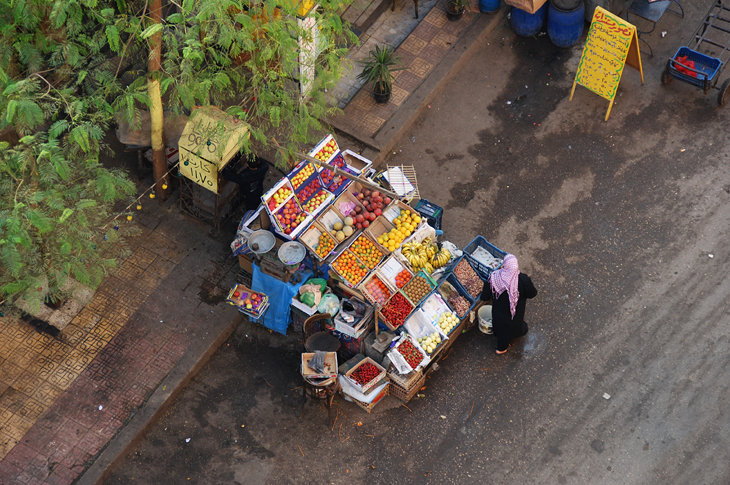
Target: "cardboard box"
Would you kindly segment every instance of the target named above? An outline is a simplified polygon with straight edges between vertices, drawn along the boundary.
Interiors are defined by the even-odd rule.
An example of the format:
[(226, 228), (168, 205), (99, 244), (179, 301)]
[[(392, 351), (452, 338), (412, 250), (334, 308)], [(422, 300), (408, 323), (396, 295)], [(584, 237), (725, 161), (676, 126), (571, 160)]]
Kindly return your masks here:
[(347, 164), (349, 168), (358, 174), (365, 172), (372, 166), (372, 161), (348, 149), (343, 151), (342, 153)]
[(252, 275), (253, 273), (253, 267), (252, 269), (253, 262), (252, 258), (247, 254), (243, 254), (238, 256), (239, 264), (240, 268), (246, 271), (250, 274)]
[[(376, 362), (368, 357), (366, 357), (346, 373), (345, 377), (353, 387), (364, 394), (368, 394), (369, 390), (373, 389), (384, 380), (386, 379), (386, 370)], [(380, 372), (377, 376), (367, 383), (363, 385), (358, 384), (351, 376), (359, 368), (367, 363), (369, 363), (375, 366)]]
[[(304, 232), (304, 234), (299, 238), (299, 242), (305, 245), (316, 258), (321, 261), (325, 260), (336, 248), (338, 244), (334, 237), (331, 236), (327, 230), (316, 221)], [(333, 249), (322, 256), (317, 253), (316, 249), (319, 245), (319, 239), (322, 234), (325, 234), (334, 244)]]
[(347, 216), (341, 208), (341, 204), (350, 202), (361, 208), (361, 211), (364, 211), (364, 207), (360, 201), (350, 193), (346, 190), (334, 201), (333, 206), (338, 214), (343, 218)]
[(328, 352), (325, 358), (324, 372), (320, 373), (309, 367), (309, 363), (314, 357), (316, 353), (302, 353), (301, 368), (301, 373), (304, 378), (327, 378), (336, 377), (338, 373), (338, 365), (336, 352)]
[(385, 218), (381, 215), (375, 219), (365, 231), (371, 238), (379, 249), (386, 255), (392, 254), (390, 253), (392, 252), (377, 242), (377, 238), (395, 228), (395, 226)]

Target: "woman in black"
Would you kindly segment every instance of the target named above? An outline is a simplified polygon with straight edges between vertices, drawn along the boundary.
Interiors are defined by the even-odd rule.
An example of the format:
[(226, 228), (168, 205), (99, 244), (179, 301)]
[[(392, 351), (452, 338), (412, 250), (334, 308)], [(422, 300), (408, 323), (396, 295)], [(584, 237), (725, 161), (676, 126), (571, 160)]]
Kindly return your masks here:
[(526, 300), (533, 298), (537, 295), (537, 291), (529, 276), (519, 271), (518, 261), (514, 255), (507, 254), (504, 259), (504, 263), (502, 268), (491, 273), (489, 280), (485, 285), (481, 297), (482, 302), (492, 300), (492, 322), (494, 334), (497, 338), (497, 354), (503, 354), (508, 350), (511, 340), (525, 335), (528, 331), (528, 327), (524, 319)]
[(237, 171), (240, 165), (237, 163), (230, 163), (225, 167), (221, 173), (226, 180), (236, 183), (239, 187), (239, 193), (246, 210), (255, 210), (261, 203), (261, 197), (264, 191), (264, 180), (268, 171), (268, 164), (265, 160), (253, 155), (243, 155), (240, 160), (245, 163), (245, 167), (239, 172)]

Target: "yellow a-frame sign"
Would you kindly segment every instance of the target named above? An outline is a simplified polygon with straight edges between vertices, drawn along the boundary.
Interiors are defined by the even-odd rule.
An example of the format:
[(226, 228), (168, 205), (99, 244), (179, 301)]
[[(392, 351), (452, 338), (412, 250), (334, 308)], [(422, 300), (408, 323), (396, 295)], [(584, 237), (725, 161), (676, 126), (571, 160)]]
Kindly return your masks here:
[(642, 85), (644, 80), (636, 27), (617, 16), (600, 7), (596, 7), (569, 99), (571, 102), (577, 84), (581, 84), (588, 89), (610, 101), (605, 120), (607, 121), (614, 101), (623, 70), (625, 65), (629, 65), (640, 72)]

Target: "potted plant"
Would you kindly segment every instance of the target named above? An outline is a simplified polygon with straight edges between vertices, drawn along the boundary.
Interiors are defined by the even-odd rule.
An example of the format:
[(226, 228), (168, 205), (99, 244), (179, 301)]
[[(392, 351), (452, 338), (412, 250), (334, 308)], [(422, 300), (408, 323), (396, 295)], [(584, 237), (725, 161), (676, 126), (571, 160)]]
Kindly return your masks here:
[(470, 0), (450, 0), (446, 6), (446, 10), (447, 18), (452, 21), (459, 20), (464, 13), (466, 8), (470, 5)]
[(404, 69), (400, 62), (400, 59), (394, 55), (394, 49), (386, 45), (382, 47), (376, 46), (374, 51), (371, 51), (366, 59), (360, 62), (363, 67), (363, 71), (356, 77), (366, 83), (372, 82), (374, 96), (377, 103), (386, 103), (391, 95), (394, 78), (392, 72)]

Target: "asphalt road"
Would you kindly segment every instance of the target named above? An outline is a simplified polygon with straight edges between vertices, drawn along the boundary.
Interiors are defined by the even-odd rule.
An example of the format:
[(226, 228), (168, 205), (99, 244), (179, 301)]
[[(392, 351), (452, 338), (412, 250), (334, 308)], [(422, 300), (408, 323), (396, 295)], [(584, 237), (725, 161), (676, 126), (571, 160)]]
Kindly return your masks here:
[(460, 337), (448, 358), (407, 408), (392, 400), (377, 407), (370, 416), (347, 402), (331, 430), (324, 411), (309, 403), (300, 421), (298, 346), (244, 325), (198, 376), (166, 416), (107, 483), (197, 483), (201, 484), (314, 483), (678, 484), (730, 484), (730, 420), (728, 415), (730, 348), (728, 337), (730, 229), (730, 108), (718, 109), (715, 96), (678, 82), (663, 87), (658, 80), (667, 58), (689, 38), (710, 3), (685, 4), (686, 18), (667, 16), (649, 39), (656, 56), (643, 56), (645, 85), (636, 71), (626, 68), (609, 122), (603, 121), (608, 102), (578, 86), (573, 102), (567, 100), (581, 50), (554, 49), (546, 37), (521, 39), (503, 24), (435, 101), (391, 155), (389, 162), (416, 166), (422, 196), (446, 207), (445, 236), (462, 246), (478, 234), (516, 255), (541, 292), (526, 308), (531, 331), (504, 356), (496, 356), (494, 340), (474, 330)]

